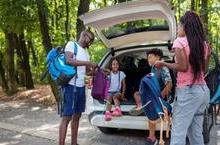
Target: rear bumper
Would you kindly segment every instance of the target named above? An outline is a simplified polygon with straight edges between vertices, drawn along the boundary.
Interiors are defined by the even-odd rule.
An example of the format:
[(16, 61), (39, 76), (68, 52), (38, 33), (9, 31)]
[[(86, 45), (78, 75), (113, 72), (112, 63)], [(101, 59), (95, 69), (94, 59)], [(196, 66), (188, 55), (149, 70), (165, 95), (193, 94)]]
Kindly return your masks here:
[[(114, 118), (110, 121), (106, 121), (105, 122), (103, 113), (99, 112), (94, 112), (90, 114), (89, 115), (89, 120), (91, 124), (91, 125), (99, 127), (119, 128), (122, 129), (132, 129), (143, 130), (147, 130), (149, 129), (148, 125), (148, 121), (147, 117), (143, 116), (134, 116), (124, 115), (120, 117), (112, 117)], [(157, 123), (157, 125), (156, 130), (160, 130), (160, 123)], [(167, 123), (164, 123), (164, 130), (167, 129)]]

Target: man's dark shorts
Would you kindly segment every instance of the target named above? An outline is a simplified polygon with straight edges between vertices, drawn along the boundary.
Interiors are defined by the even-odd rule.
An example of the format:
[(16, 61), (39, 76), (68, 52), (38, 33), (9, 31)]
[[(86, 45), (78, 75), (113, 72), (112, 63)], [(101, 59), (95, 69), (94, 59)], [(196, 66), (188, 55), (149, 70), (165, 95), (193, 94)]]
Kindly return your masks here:
[(86, 96), (85, 95), (85, 87), (76, 87), (75, 89), (75, 86), (68, 84), (61, 89), (63, 89), (64, 97), (63, 111), (62, 116), (71, 116), (76, 114), (80, 114), (85, 111)]

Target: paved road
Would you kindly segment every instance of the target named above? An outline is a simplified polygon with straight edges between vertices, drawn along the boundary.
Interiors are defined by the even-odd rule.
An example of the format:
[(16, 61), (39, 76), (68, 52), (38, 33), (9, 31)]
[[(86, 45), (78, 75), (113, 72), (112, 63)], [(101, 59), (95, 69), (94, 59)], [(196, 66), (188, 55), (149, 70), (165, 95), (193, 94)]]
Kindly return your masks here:
[[(53, 145), (57, 144), (58, 132), (58, 127), (60, 119), (55, 110), (54, 107), (47, 107), (40, 104), (33, 103), (27, 102), (10, 102), (6, 103), (4, 102), (0, 102), (0, 145)], [(79, 136), (79, 144), (82, 145), (133, 145), (135, 144), (140, 145), (144, 145), (145, 136), (147, 133), (146, 131), (130, 130), (120, 130), (117, 134), (113, 135), (105, 135), (95, 128), (88, 124), (87, 115), (83, 115), (80, 123)], [(216, 126), (212, 129), (210, 141), (209, 145), (220, 145), (220, 126)], [(68, 130), (67, 137), (67, 141), (68, 145), (70, 145), (70, 130)]]

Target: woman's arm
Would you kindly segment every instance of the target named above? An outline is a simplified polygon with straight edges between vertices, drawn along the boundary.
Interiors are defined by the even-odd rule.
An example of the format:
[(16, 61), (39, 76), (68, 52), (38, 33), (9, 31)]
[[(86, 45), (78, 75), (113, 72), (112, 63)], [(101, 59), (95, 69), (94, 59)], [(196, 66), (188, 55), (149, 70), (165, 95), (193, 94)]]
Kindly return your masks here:
[(172, 81), (168, 81), (161, 93), (162, 97), (164, 97), (164, 98), (168, 96), (171, 91), (172, 87), (173, 86)]
[(168, 68), (176, 70), (176, 71), (185, 72), (188, 70), (188, 62), (186, 54), (184, 50), (185, 49), (181, 49), (177, 48), (175, 50), (176, 62), (174, 63), (169, 63), (162, 61), (157, 61), (155, 64), (155, 66), (160, 68), (164, 66), (168, 67)]

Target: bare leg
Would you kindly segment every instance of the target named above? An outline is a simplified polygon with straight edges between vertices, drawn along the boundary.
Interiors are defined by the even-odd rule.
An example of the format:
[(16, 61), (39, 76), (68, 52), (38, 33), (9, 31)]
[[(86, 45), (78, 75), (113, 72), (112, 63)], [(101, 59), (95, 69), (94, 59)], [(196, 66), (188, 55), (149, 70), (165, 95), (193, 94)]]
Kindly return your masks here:
[(142, 105), (141, 100), (140, 93), (139, 92), (135, 92), (134, 95), (135, 102), (138, 110), (139, 107), (140, 109)]
[(71, 117), (70, 117), (64, 116), (66, 117), (62, 117), (62, 119), (60, 123), (59, 130), (59, 145), (65, 145), (65, 139), (68, 125), (71, 119)]
[(153, 142), (156, 138), (155, 135), (156, 125), (156, 121), (150, 121), (150, 119), (148, 123), (149, 125), (149, 134), (148, 138), (152, 140)]
[(120, 105), (120, 101), (119, 100), (121, 96), (119, 93), (118, 95), (114, 96), (113, 95), (113, 99), (115, 106), (115, 107), (119, 107)]
[(112, 107), (112, 97), (108, 97), (108, 99), (106, 105), (106, 111), (111, 111)]
[(78, 115), (74, 115), (72, 116), (71, 129), (71, 145), (77, 145), (77, 138), (78, 134), (79, 120), (81, 116), (81, 114), (76, 114)]

